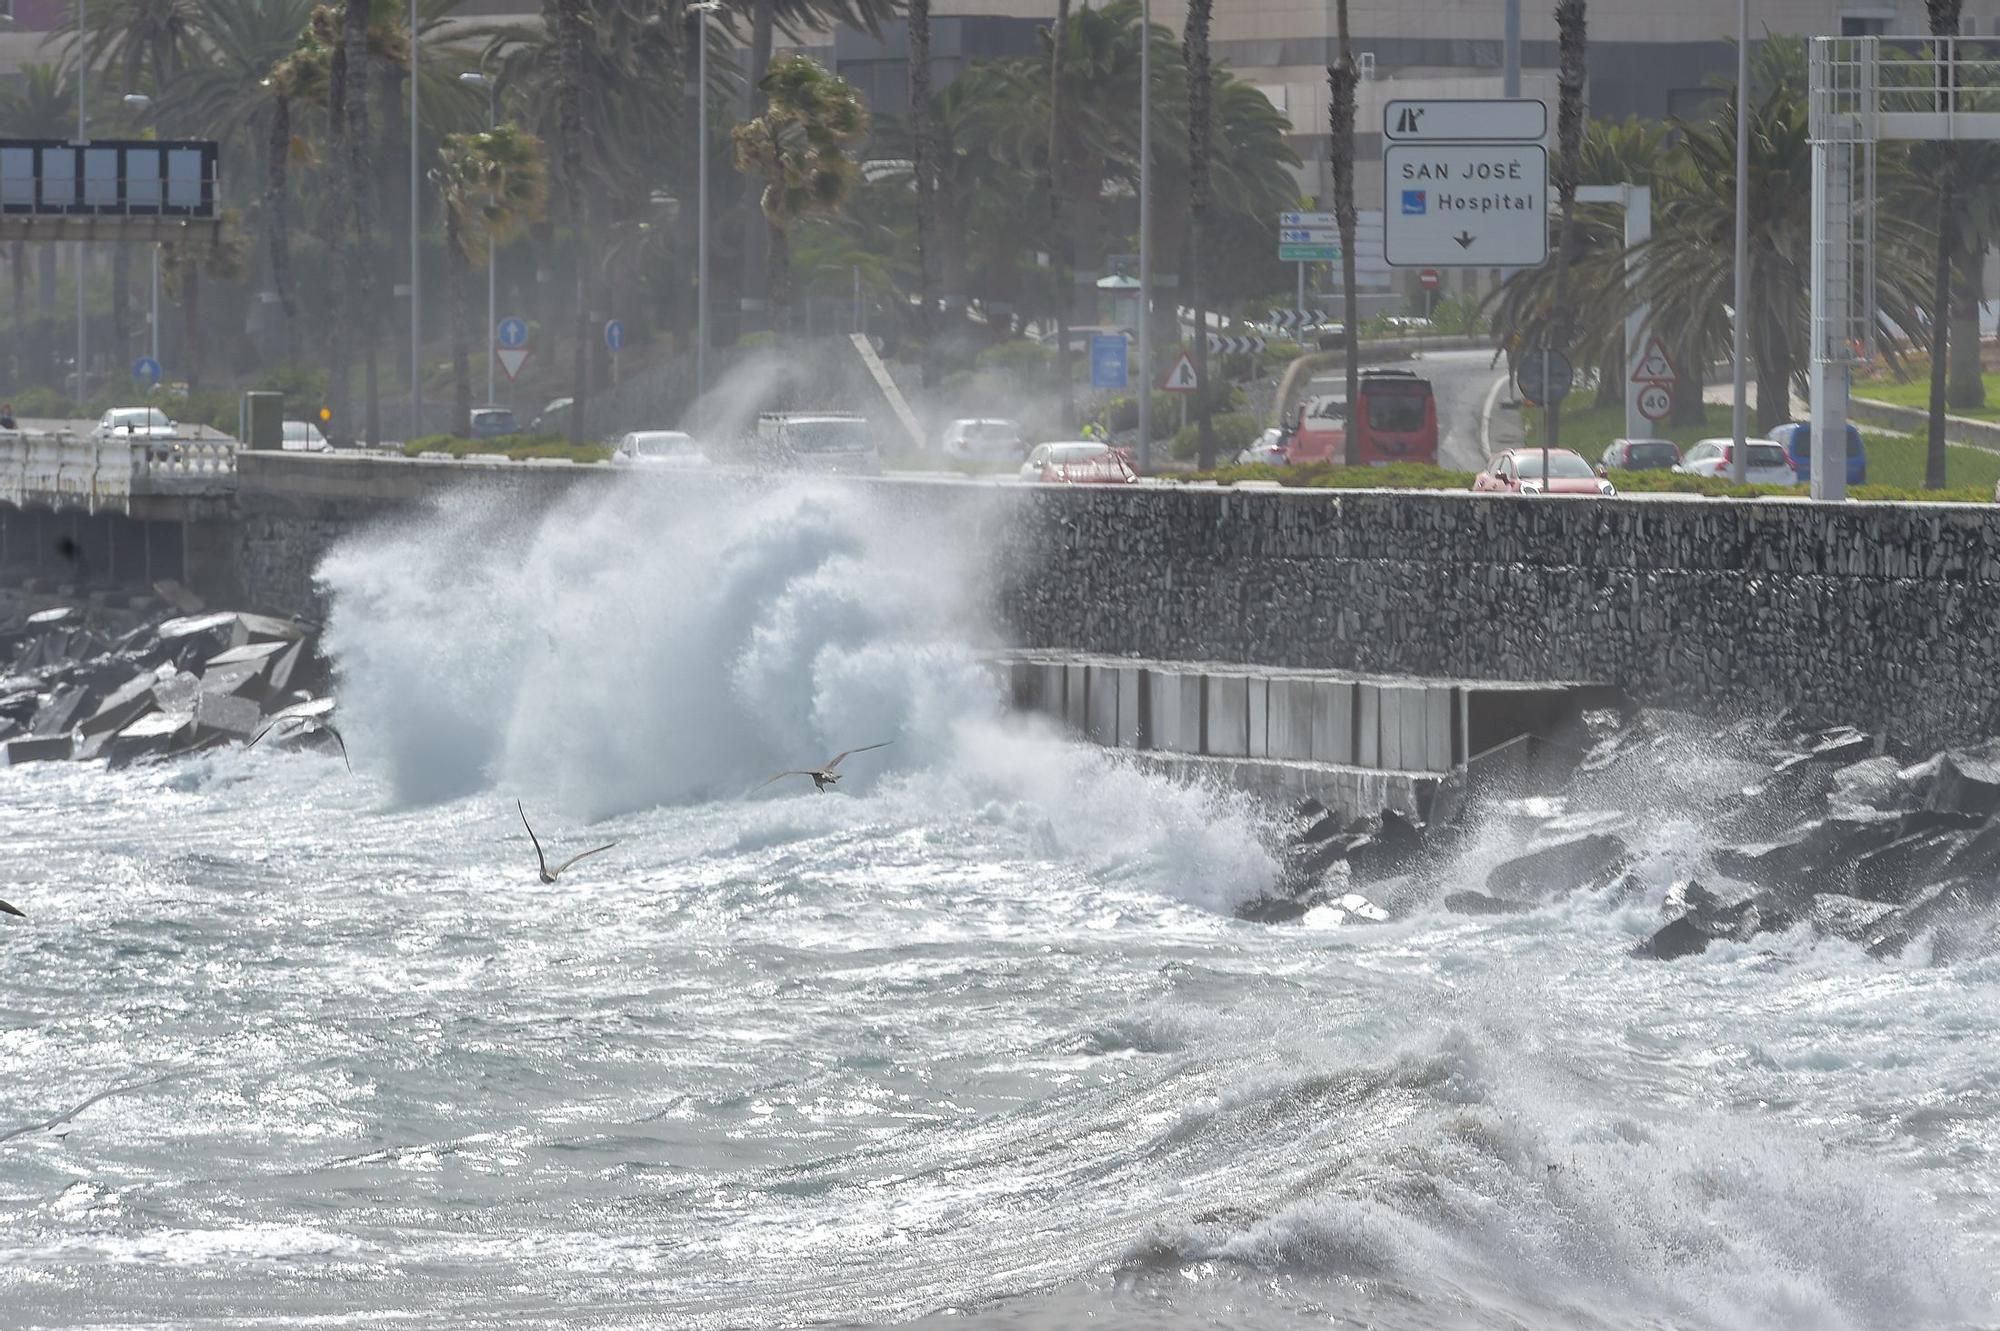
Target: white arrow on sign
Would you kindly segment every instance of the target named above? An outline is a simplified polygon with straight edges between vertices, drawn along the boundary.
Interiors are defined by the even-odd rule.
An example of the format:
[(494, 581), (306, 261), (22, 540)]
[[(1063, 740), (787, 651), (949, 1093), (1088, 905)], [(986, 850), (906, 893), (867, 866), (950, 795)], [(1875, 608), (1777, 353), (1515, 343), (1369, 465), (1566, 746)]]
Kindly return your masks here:
[(510, 382), (515, 380), (525, 362), (532, 354), (531, 349), (525, 346), (515, 347), (496, 346), (495, 350), (502, 369)]

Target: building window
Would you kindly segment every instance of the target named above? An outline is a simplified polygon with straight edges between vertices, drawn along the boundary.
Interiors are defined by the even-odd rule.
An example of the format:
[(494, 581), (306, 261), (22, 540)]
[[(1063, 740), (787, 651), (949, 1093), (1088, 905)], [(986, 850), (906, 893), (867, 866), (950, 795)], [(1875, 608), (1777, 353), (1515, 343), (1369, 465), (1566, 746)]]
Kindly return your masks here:
[(1861, 16), (1848, 15), (1841, 18), (1841, 36), (1848, 37), (1881, 36), (1887, 34), (1889, 19), (1885, 17)]

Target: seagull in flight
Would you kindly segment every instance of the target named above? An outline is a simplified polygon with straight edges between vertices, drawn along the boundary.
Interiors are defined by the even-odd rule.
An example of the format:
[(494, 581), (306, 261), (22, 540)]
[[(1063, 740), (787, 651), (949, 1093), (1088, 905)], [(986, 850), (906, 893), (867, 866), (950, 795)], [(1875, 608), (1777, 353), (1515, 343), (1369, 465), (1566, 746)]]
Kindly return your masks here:
[(834, 756), (818, 769), (796, 769), (780, 772), (756, 789), (761, 790), (789, 775), (809, 776), (820, 794), (842, 778), (834, 771), (844, 759), (853, 754), (886, 747), (895, 741), (881, 742), (844, 751)]
[(551, 871), (548, 866), (540, 844), (526, 818), (521, 803), (517, 799), (517, 810), (537, 851), (540, 881), (545, 885), (551, 885), (557, 882), (559, 875), (580, 860), (616, 846), (615, 841), (575, 855)]
[(301, 735), (311, 735), (323, 732), (333, 737), (340, 748), (347, 770), (351, 775), (352, 769), (344, 739), (332, 725), (324, 721), (302, 716), (288, 716), (279, 718), (269, 723), (251, 739), (246, 747), (253, 747), (273, 730), (282, 725), (297, 723), (300, 728), (297, 733)]
[(0, 900), (0, 913), (7, 914), (22, 918), (26, 918), (25, 913), (4, 900)]

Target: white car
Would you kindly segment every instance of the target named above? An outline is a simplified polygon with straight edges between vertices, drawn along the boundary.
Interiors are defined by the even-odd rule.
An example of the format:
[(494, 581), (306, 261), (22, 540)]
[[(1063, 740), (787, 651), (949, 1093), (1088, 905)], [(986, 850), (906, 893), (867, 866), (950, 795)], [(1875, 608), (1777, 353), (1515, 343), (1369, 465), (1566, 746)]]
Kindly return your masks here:
[(1019, 424), (1011, 420), (992, 418), (956, 419), (947, 428), (941, 440), (940, 450), (944, 460), (958, 462), (991, 461), (1016, 462), (1027, 450), (1026, 439)]
[(1258, 440), (1239, 452), (1236, 459), (1237, 463), (1242, 465), (1257, 464), (1288, 465), (1288, 457), (1281, 442), (1282, 436), (1281, 431), (1275, 428), (1267, 428)]
[(180, 434), (179, 426), (157, 408), (145, 407), (112, 408), (105, 412), (92, 432), (92, 437), (99, 438), (174, 439)]
[(616, 445), (616, 455), (619, 460), (646, 466), (695, 467), (707, 465), (708, 459), (694, 439), (688, 434), (678, 431), (638, 431), (625, 434)]
[(865, 417), (843, 412), (766, 412), (759, 415), (757, 433), (759, 441), (774, 449), (779, 457), (802, 471), (822, 473), (877, 475), (882, 468), (873, 427)]
[[(1797, 484), (1796, 472), (1783, 447), (1775, 442), (1752, 439), (1747, 442), (1748, 454), (1745, 480), (1749, 483), (1789, 487)], [(1673, 470), (1682, 474), (1730, 479), (1734, 443), (1729, 438), (1708, 438), (1696, 443)]]
[(317, 452), (330, 451), (331, 445), (314, 422), (301, 420), (287, 420), (282, 423), (283, 432), (281, 446), (284, 451), (302, 451)]

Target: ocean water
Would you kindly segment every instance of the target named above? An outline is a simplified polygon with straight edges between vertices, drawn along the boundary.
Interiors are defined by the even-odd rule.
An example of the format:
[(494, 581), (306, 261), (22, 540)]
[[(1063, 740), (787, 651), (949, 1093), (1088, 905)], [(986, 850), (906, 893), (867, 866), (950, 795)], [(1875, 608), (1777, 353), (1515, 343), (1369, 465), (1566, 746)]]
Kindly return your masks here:
[[(1229, 913), (1274, 878), (1274, 813), (1230, 792), (1178, 786), (1002, 713), (966, 609), (987, 557), (964, 532), (930, 530), (833, 487), (784, 489), (726, 513), (630, 493), (523, 528), (521, 514), (460, 507), (349, 543), (323, 567), (353, 777), (325, 755), (260, 748), (117, 772), (54, 765), (0, 771), (0, 895), (31, 914), (0, 925), (0, 1327), (937, 1327), (1870, 1328), (1995, 1326), (2000, 1315), (2000, 961), (1875, 960), (1795, 934), (1664, 966), (1628, 956), (1703, 838), (1669, 808), (1644, 832), (1646, 893), (1621, 903), (1580, 897), (1519, 917), (1465, 920), (1413, 897), (1380, 927), (1253, 926)], [(889, 737), (826, 796), (798, 777), (756, 791), (771, 772)], [(545, 887), (514, 806), (521, 799), (552, 859), (616, 841)], [(1511, 845), (1501, 829), (1476, 838), (1457, 874), (1473, 886)]]

